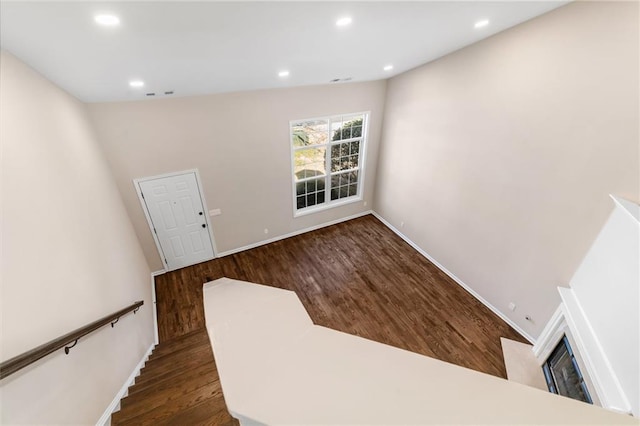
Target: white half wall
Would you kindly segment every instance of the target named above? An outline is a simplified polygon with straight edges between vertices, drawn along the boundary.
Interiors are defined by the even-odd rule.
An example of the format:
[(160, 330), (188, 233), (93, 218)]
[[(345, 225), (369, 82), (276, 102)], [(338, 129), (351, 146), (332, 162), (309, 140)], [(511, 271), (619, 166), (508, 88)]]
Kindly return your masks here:
[(610, 412), (604, 409), (418, 354), (313, 324), (304, 307), (293, 291), (224, 278), (203, 284), (204, 309), (207, 331), (211, 340), (228, 411), (243, 424), (280, 425), (610, 425), (638, 424), (633, 418)]
[[(568, 283), (611, 210), (608, 194), (613, 193), (637, 202), (640, 198), (639, 135), (639, 6), (637, 2), (573, 2), (438, 60), (390, 79), (388, 84), (373, 210), (535, 339), (560, 303), (557, 287)], [(512, 301), (516, 306), (513, 312), (508, 307)]]
[(48, 81), (10, 54), (3, 51), (0, 58), (0, 138), (2, 142), (2, 208), (1, 359), (6, 360), (141, 300), (145, 303), (136, 314), (127, 314), (112, 328), (107, 326), (81, 339), (68, 355), (59, 350), (0, 382), (1, 424), (95, 424), (153, 342), (153, 307), (149, 282), (150, 272), (110, 171), (87, 118), (84, 105)]

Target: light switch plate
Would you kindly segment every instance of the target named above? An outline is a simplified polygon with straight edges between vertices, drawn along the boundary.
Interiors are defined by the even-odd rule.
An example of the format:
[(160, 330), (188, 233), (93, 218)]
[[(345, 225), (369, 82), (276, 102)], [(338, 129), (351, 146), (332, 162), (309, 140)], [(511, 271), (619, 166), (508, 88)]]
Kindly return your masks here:
[(210, 216), (214, 216), (221, 215), (221, 209), (213, 209), (208, 211)]

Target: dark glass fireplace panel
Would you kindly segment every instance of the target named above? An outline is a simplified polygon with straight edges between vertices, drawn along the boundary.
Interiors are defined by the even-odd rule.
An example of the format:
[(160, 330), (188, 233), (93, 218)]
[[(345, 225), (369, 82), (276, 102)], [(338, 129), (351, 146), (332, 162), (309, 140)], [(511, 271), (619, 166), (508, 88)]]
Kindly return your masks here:
[(591, 398), (566, 336), (565, 335), (553, 351), (543, 366), (543, 369), (549, 390), (554, 393), (592, 404)]

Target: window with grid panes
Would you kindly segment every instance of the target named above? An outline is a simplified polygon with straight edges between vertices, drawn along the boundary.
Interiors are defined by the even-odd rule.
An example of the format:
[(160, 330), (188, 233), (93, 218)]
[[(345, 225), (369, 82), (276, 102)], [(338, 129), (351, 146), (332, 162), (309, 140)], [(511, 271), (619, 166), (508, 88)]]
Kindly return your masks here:
[(361, 185), (363, 170), (363, 155), (366, 142), (366, 123), (368, 114), (364, 113), (291, 121), (291, 136), (293, 171), (294, 211), (296, 215), (334, 206), (361, 199)]

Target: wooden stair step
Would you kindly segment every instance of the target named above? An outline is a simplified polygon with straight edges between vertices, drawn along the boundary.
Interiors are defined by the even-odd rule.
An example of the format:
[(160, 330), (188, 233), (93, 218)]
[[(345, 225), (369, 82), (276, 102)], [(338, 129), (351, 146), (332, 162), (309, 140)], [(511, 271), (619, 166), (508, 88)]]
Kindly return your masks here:
[(161, 382), (165, 380), (174, 378), (183, 374), (191, 370), (214, 362), (212, 352), (199, 357), (195, 358), (182, 363), (177, 363), (173, 366), (166, 369), (157, 371), (153, 374), (143, 374), (137, 377), (134, 384), (130, 389), (134, 392), (138, 389), (145, 387), (152, 386), (157, 383)]
[(214, 381), (198, 388), (193, 391), (177, 396), (168, 403), (163, 404), (151, 410), (146, 410), (144, 404), (140, 404), (138, 408), (133, 410), (123, 409), (113, 414), (112, 418), (115, 423), (124, 425), (133, 424), (137, 425), (156, 424), (162, 419), (167, 417), (174, 416), (181, 412), (201, 403), (206, 400), (215, 398), (222, 400), (221, 389), (218, 381)]
[(192, 347), (205, 344), (209, 344), (209, 340), (208, 336), (205, 332), (204, 334), (197, 337), (195, 337), (181, 341), (170, 341), (161, 343), (155, 348), (153, 352), (150, 356), (150, 359), (158, 359), (167, 356), (169, 356), (186, 349)]
[(125, 407), (140, 400), (151, 397), (157, 393), (184, 384), (188, 384), (192, 381), (197, 381), (201, 377), (210, 375), (216, 377), (217, 377), (217, 370), (214, 363), (209, 364), (211, 365), (204, 365), (186, 372), (178, 377), (173, 377), (149, 386), (131, 389), (126, 397), (121, 400), (121, 407)]
[(161, 340), (158, 345), (163, 347), (182, 344), (183, 343), (191, 342), (208, 338), (206, 328), (202, 328), (182, 335), (173, 337), (167, 340)]
[(186, 357), (191, 357), (203, 351), (211, 350), (210, 344), (207, 340), (206, 342), (201, 342), (185, 348), (181, 350), (158, 357), (154, 358), (149, 358), (145, 363), (143, 368), (147, 371), (158, 366), (166, 365), (177, 362), (175, 361)]
[(157, 425), (179, 425), (202, 426), (239, 426), (240, 423), (229, 414), (226, 408), (224, 401), (220, 398), (210, 398), (173, 416), (170, 416), (158, 422)]
[(180, 350), (185, 347), (187, 347), (197, 342), (208, 341), (208, 335), (205, 329), (202, 329), (170, 340), (159, 343), (150, 357), (157, 357)]
[[(147, 381), (149, 379), (153, 379), (153, 376), (160, 375), (173, 370), (175, 371), (183, 369), (187, 366), (197, 365), (203, 362), (207, 362), (213, 359), (213, 353), (211, 348), (207, 347), (190, 355), (186, 353), (181, 356), (174, 359), (173, 362), (167, 363), (160, 363), (156, 366), (151, 366), (148, 368), (144, 367), (140, 370), (140, 374), (136, 379), (136, 383)], [(151, 372), (152, 370), (154, 374), (147, 374), (147, 372)]]
[(144, 366), (140, 371), (140, 376), (147, 374), (155, 374), (156, 372), (174, 368), (178, 365), (185, 363), (198, 358), (208, 358), (213, 357), (212, 349), (208, 344), (192, 348), (188, 351), (184, 351), (183, 353), (179, 353), (171, 357), (162, 358), (155, 360), (147, 361)]
[[(135, 395), (128, 401), (122, 400), (121, 409), (124, 412), (132, 412), (141, 413), (157, 409), (163, 405), (171, 403), (176, 399), (185, 394), (189, 394), (195, 392), (201, 388), (211, 386), (213, 382), (219, 382), (218, 376), (210, 372), (187, 382), (173, 383), (164, 389), (144, 394)], [(216, 383), (216, 387), (220, 387), (219, 383)]]

